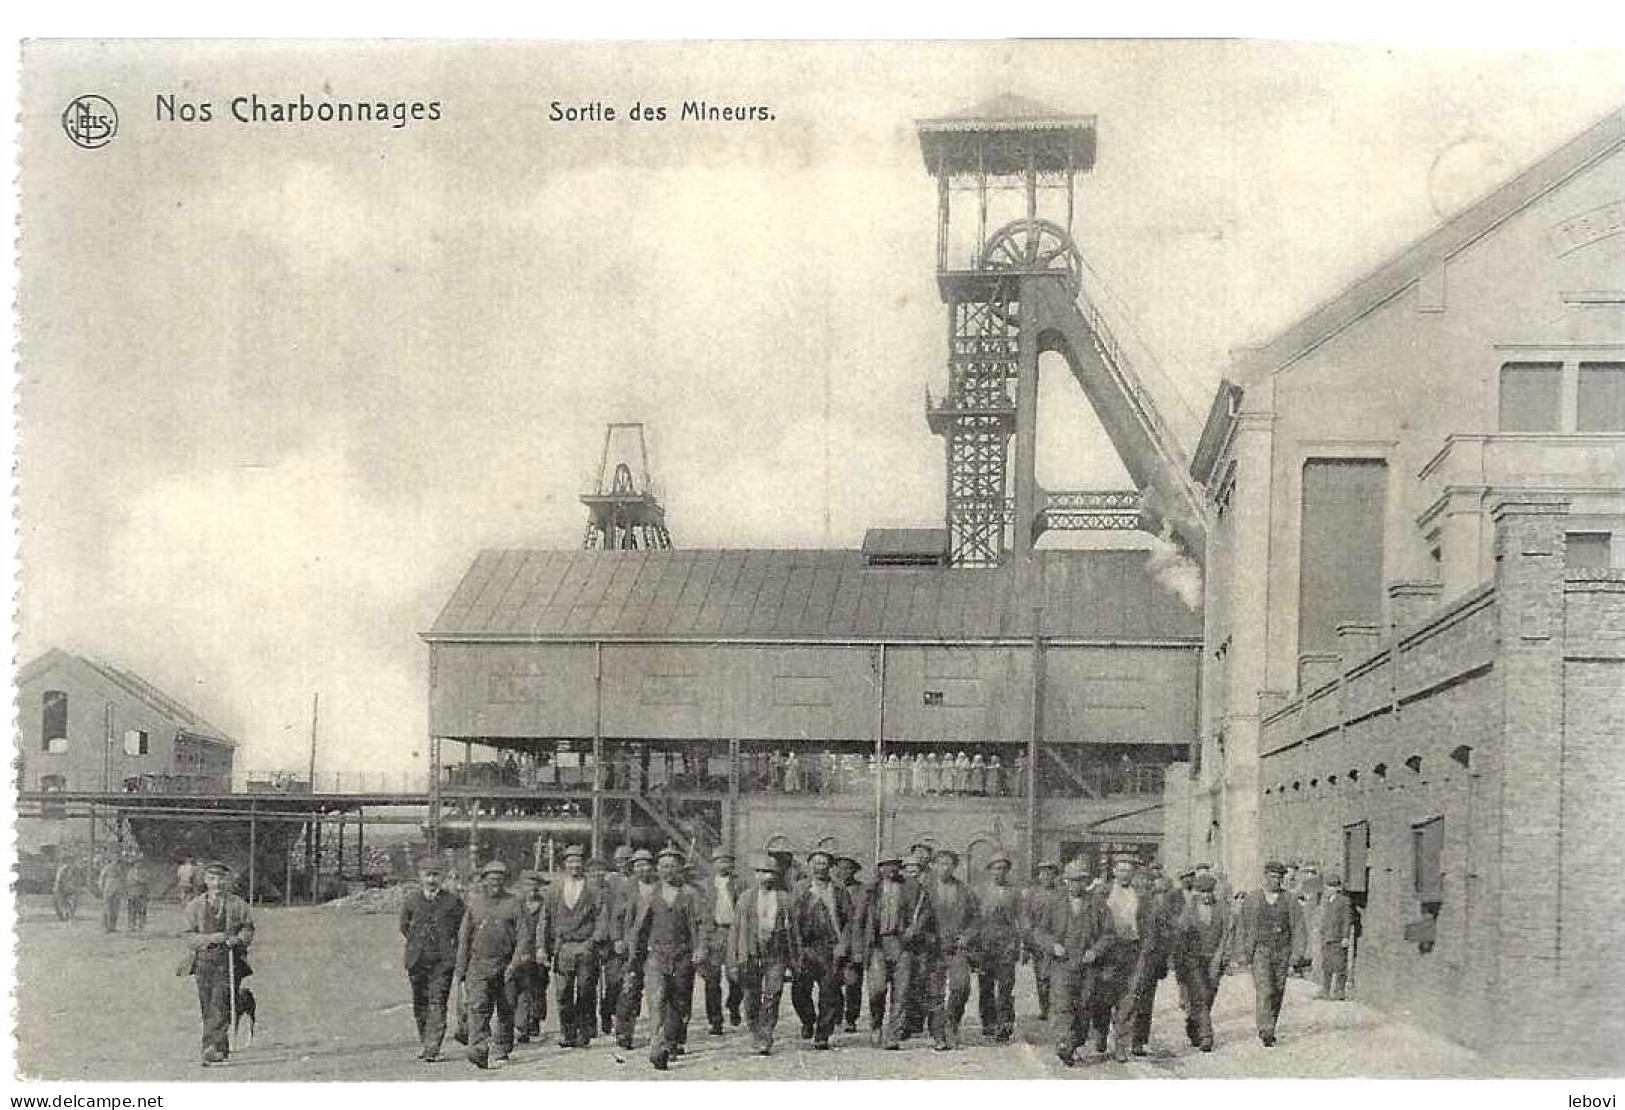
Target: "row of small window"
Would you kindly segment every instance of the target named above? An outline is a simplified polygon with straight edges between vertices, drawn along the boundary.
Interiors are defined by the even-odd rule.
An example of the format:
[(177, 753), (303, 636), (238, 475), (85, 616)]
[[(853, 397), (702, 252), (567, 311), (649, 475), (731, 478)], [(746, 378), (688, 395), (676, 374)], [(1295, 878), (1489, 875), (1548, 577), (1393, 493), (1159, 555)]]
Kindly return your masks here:
[[(42, 713), (41, 750), (49, 754), (65, 754), (68, 749), (68, 717), (69, 699), (66, 691), (48, 690), (42, 694)], [(123, 750), (127, 756), (145, 756), (149, 754), (150, 740), (148, 731), (131, 728), (123, 733)]]
[(1625, 362), (1580, 362), (1577, 368), (1575, 409), (1571, 426), (1563, 404), (1565, 362), (1510, 362), (1500, 368), (1499, 427), (1502, 432), (1625, 432)]

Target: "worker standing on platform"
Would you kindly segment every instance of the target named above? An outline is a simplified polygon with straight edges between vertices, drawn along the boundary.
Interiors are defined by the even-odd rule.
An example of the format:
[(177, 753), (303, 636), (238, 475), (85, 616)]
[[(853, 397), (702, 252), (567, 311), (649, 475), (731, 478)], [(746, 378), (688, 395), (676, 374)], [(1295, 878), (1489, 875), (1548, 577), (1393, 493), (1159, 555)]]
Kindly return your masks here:
[(1278, 1018), (1291, 968), (1302, 958), (1306, 945), (1306, 931), (1298, 900), (1282, 888), (1287, 867), (1273, 860), (1265, 864), (1262, 888), (1245, 895), (1235, 925), (1234, 964), (1251, 969), (1255, 990), (1255, 1019), (1259, 1037), (1264, 1047), (1275, 1047)]
[(564, 877), (548, 891), (546, 952), (552, 965), (560, 1030), (559, 1047), (588, 1047), (597, 1027), (596, 999), (598, 951), (608, 935), (608, 918), (604, 887), (587, 879), (583, 874), (585, 851), (579, 844), (567, 846), (563, 853)]

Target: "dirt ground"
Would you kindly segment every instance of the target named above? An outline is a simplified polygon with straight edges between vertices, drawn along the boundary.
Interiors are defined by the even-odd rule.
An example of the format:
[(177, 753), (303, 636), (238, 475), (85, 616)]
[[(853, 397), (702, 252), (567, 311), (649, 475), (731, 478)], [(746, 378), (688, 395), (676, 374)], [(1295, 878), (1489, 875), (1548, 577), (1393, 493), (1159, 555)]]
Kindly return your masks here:
[[(146, 936), (102, 933), (97, 902), (84, 903), (73, 922), (57, 922), (45, 898), (26, 896), (18, 904), (18, 1065), (23, 1078), (66, 1080), (238, 1081), (616, 1079), (653, 1079), (644, 1049), (622, 1053), (605, 1037), (585, 1051), (557, 1049), (552, 1019), (541, 1044), (519, 1046), (508, 1069), (480, 1073), (456, 1055), (434, 1066), (419, 1063), (395, 919), (387, 914), (360, 915), (328, 907), (259, 909), (252, 985), (259, 1004), (260, 1028), (252, 1047), (221, 1068), (198, 1067), (199, 1017), (193, 981), (173, 973), (183, 954), (178, 906), (154, 904)], [(1186, 1045), (1172, 977), (1159, 989), (1151, 1056), (1119, 1064), (1083, 1054), (1084, 1064), (1067, 1070), (1054, 1058), (1046, 1025), (1038, 1022), (1030, 969), (1018, 973), (1019, 1044), (997, 1047), (979, 1037), (973, 996), (961, 1051), (937, 1054), (927, 1041), (909, 1040), (899, 1053), (871, 1049), (865, 1035), (837, 1034), (836, 1051), (815, 1052), (800, 1041), (786, 990), (775, 1056), (755, 1057), (742, 1029), (714, 1039), (696, 1022), (688, 1055), (676, 1062), (668, 1077), (692, 1079), (950, 1079), (1222, 1077), (1462, 1077), (1515, 1074), (1489, 1065), (1472, 1052), (1355, 1003), (1313, 1002), (1309, 983), (1294, 981), (1283, 1011), (1278, 1047), (1266, 1051), (1253, 1033), (1251, 980), (1242, 974), (1225, 979), (1215, 1011), (1217, 1051), (1204, 1055)]]

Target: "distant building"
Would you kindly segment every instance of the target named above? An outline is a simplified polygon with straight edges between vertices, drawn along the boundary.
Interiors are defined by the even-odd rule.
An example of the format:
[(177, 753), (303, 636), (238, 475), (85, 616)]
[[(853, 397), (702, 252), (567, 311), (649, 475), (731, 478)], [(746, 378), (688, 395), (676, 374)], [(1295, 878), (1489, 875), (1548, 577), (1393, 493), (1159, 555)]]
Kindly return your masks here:
[(1625, 793), (1625, 204), (1625, 113), (1615, 113), (1508, 182), (1233, 366), (1215, 401), (1191, 469), (1210, 499), (1200, 753), (1189, 768), (1168, 775), (1166, 849), (1174, 862), (1213, 860), (1248, 885), (1269, 856), (1344, 870), (1364, 917), (1355, 977), (1359, 996), (1497, 1056), (1622, 1062), (1624, 973), (1612, 958), (1625, 905), (1616, 876), (1625, 848), (1619, 801)]
[(19, 783), (22, 791), (211, 793), (230, 790), (235, 741), (178, 701), (132, 673), (54, 648), (24, 666), (18, 674), (17, 691)]

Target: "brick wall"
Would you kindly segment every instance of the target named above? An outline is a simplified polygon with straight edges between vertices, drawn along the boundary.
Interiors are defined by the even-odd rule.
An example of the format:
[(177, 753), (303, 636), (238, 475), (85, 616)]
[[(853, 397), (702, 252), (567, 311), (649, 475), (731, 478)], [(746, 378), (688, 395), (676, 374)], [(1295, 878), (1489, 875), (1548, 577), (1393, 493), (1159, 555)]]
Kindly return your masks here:
[[(1343, 867), (1343, 829), (1362, 821), (1369, 826), (1367, 902), (1356, 973), (1358, 997), (1503, 1058), (1614, 1065), (1625, 1061), (1625, 1033), (1618, 1001), (1625, 993), (1620, 961), (1597, 955), (1610, 950), (1625, 919), (1625, 891), (1616, 877), (1625, 858), (1625, 757), (1625, 582), (1618, 574), (1571, 575), (1563, 564), (1564, 501), (1533, 496), (1503, 500), (1495, 509), (1497, 578), (1417, 624), (1395, 628), (1382, 640), (1351, 639), (1333, 674), (1264, 719), (1262, 730), (1260, 843), (1264, 854)], [(1444, 834), (1439, 891), (1426, 899), (1418, 893), (1412, 836), (1420, 824), (1442, 818)], [(1426, 902), (1437, 906), (1431, 950), (1415, 938), (1428, 915)]]

